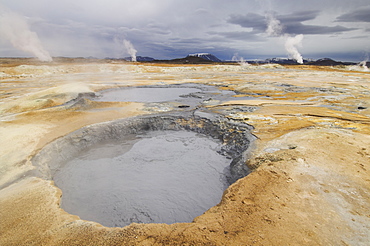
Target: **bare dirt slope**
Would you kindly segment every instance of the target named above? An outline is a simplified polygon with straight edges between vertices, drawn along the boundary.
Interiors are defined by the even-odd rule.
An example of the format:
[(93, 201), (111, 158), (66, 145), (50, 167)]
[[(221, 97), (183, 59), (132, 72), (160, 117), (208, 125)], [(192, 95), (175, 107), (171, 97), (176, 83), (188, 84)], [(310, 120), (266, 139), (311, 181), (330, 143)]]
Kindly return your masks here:
[[(220, 66), (207, 65), (199, 66), (108, 64), (65, 64), (0, 65), (0, 110), (1, 114), (0, 129), (0, 245), (368, 245), (370, 241), (370, 91), (370, 74), (329, 68), (265, 66), (258, 67)], [(226, 190), (220, 203), (189, 223), (168, 224), (135, 224), (122, 228), (108, 228), (67, 213), (59, 207), (62, 192), (49, 181), (32, 176), (33, 165), (31, 161), (32, 156), (48, 143), (75, 130), (87, 125), (130, 116), (155, 113), (172, 110), (171, 105), (148, 108), (141, 103), (112, 103), (96, 102), (86, 99), (72, 106), (62, 104), (77, 97), (79, 93), (89, 93), (107, 88), (131, 85), (185, 83), (211, 84), (234, 90), (242, 96), (253, 97), (246, 100), (236, 100), (209, 103), (208, 110), (223, 114), (231, 120), (249, 123), (255, 127), (253, 132), (258, 138), (250, 159), (246, 164), (255, 170), (249, 175), (237, 181)]]

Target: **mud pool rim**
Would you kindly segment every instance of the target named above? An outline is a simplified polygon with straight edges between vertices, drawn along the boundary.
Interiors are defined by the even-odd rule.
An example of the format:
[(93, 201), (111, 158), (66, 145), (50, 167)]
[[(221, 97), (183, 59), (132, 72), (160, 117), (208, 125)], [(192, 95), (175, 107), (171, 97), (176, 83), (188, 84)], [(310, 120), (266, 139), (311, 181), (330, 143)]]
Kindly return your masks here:
[(38, 177), (48, 180), (52, 180), (55, 173), (69, 160), (75, 157), (79, 152), (88, 148), (102, 141), (118, 141), (128, 135), (135, 134), (140, 134), (147, 131), (166, 130), (172, 130), (177, 131), (182, 130), (191, 131), (209, 136), (220, 141), (223, 145), (219, 153), (231, 159), (230, 168), (230, 175), (229, 183), (231, 184), (250, 173), (249, 169), (245, 163), (249, 155), (251, 144), (256, 138), (250, 131), (254, 128), (247, 124), (233, 121), (220, 116), (209, 118), (197, 116), (189, 113), (188, 115), (172, 114), (149, 115), (127, 118), (85, 126), (46, 145), (30, 160), (36, 168), (32, 175)]

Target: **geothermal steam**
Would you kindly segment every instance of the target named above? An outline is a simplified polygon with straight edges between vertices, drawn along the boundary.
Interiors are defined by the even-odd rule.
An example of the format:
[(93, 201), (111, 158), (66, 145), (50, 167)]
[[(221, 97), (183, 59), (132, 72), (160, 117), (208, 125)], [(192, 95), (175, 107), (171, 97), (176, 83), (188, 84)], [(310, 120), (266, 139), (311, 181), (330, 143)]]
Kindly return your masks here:
[(367, 72), (370, 71), (368, 67), (367, 68), (367, 63), (369, 59), (369, 55), (370, 54), (366, 53), (365, 58), (364, 60), (357, 64), (358, 66), (362, 67), (363, 71)]
[(134, 47), (131, 42), (125, 39), (124, 38), (123, 43), (127, 51), (131, 58), (131, 62), (132, 61), (136, 62), (137, 61), (136, 56), (137, 51)]
[(122, 54), (120, 55), (128, 53), (132, 61), (136, 62), (137, 61), (137, 57), (136, 56), (137, 50), (136, 50), (131, 42), (123, 37), (122, 36), (124, 35), (117, 35), (114, 39), (115, 44), (116, 44), (119, 49), (119, 53)]
[(275, 18), (272, 13), (270, 13), (266, 15), (267, 25), (266, 33), (270, 36), (277, 37), (277, 36), (281, 36), (282, 34), (283, 29), (281, 24), (280, 21)]
[(49, 62), (52, 61), (52, 57), (50, 55), (42, 46), (37, 34), (31, 31), (25, 18), (17, 13), (9, 12), (0, 12), (0, 33), (1, 37), (11, 42), (14, 47), (18, 49), (32, 54), (37, 57), (41, 61), (45, 61)]
[(275, 17), (272, 13), (268, 13), (267, 15), (266, 13), (267, 27), (266, 32), (269, 36), (278, 37), (284, 37), (285, 41), (285, 48), (291, 58), (295, 59), (298, 63), (303, 64), (303, 59), (297, 48), (297, 47), (301, 46), (303, 38), (303, 34), (301, 34), (294, 36), (295, 37), (283, 33), (283, 27), (279, 20), (275, 18)]
[(232, 61), (237, 62), (242, 66), (247, 66), (249, 65), (247, 61), (244, 60), (244, 58), (239, 56), (238, 53), (235, 53), (233, 57), (232, 56)]
[(286, 40), (285, 43), (285, 48), (291, 57), (297, 61), (298, 63), (303, 64), (303, 59), (302, 55), (298, 52), (297, 47), (297, 46), (301, 46), (302, 40), (303, 40), (303, 36), (304, 35), (300, 34), (293, 37), (289, 36), (285, 36)]

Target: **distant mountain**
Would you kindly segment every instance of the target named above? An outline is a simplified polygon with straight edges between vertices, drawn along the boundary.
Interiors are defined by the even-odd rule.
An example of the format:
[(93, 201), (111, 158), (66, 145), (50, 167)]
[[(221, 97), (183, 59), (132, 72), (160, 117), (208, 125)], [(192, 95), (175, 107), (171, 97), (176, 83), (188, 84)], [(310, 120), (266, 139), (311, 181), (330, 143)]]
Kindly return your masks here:
[(223, 62), (220, 59), (213, 55), (209, 53), (196, 53), (194, 54), (190, 54), (186, 57), (197, 57), (207, 60), (215, 62)]
[[(303, 62), (304, 65), (308, 65), (327, 66), (348, 65), (355, 65), (355, 63), (350, 62), (346, 62), (336, 61), (330, 58), (322, 58), (317, 60), (309, 59), (304, 59)], [(251, 64), (261, 64), (272, 63), (284, 65), (298, 65), (297, 61), (293, 59), (287, 58), (270, 58), (263, 60), (245, 61)]]
[(355, 65), (355, 63), (350, 62), (346, 62), (336, 61), (330, 58), (323, 58), (315, 61), (308, 62), (307, 65), (327, 66), (347, 65)]
[[(223, 61), (213, 55), (209, 53), (193, 53), (195, 54), (190, 54), (184, 58), (180, 58), (168, 60), (157, 60), (151, 57), (136, 56), (137, 62), (163, 63), (174, 64), (201, 64), (224, 63), (237, 63), (237, 61)], [(245, 60), (244, 62), (251, 64), (267, 64), (269, 63), (285, 65), (301, 65), (295, 60), (290, 58), (282, 57), (273, 57), (275, 58), (270, 58), (263, 60)], [(350, 65), (356, 65), (356, 63), (350, 62), (346, 62), (336, 61), (330, 58), (322, 58), (317, 60), (309, 59), (303, 59), (303, 64), (306, 65), (327, 66)], [(131, 61), (131, 57), (125, 57), (124, 60)], [(123, 60), (121, 59), (110, 58), (105, 58), (107, 59), (118, 60)], [(365, 63), (368, 67), (370, 66), (369, 62)]]
[(169, 60), (155, 60), (151, 62), (160, 63), (177, 64), (212, 64), (213, 62), (213, 61), (196, 56), (188, 56), (184, 58), (180, 58)]
[[(251, 64), (269, 64), (269, 63), (285, 65), (295, 65), (300, 64), (294, 59), (282, 57), (275, 57), (273, 58), (269, 58), (264, 60), (260, 59), (250, 60), (244, 60), (244, 62)], [(305, 63), (312, 61), (313, 60), (309, 60), (305, 59), (302, 61)], [(228, 61), (230, 62), (237, 63), (241, 61), (239, 61)]]
[[(270, 58), (265, 60), (264, 63), (270, 63), (285, 64), (290, 65), (299, 64), (296, 60), (288, 58), (278, 58), (274, 57), (276, 58)], [(304, 63), (308, 62), (308, 60), (303, 60)]]

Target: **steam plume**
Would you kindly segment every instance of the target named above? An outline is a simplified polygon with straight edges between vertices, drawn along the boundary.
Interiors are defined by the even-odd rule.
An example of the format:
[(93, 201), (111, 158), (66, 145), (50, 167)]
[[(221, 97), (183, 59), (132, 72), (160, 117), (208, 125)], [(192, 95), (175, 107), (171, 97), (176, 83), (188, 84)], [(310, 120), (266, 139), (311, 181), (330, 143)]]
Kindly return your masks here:
[(301, 46), (302, 40), (303, 40), (303, 36), (304, 35), (300, 34), (293, 37), (289, 36), (286, 36), (285, 48), (291, 57), (297, 61), (298, 63), (303, 64), (303, 59), (302, 55), (298, 52), (297, 47), (297, 46)]
[(18, 14), (8, 11), (6, 12), (0, 12), (0, 36), (3, 38), (8, 40), (14, 47), (18, 49), (32, 54), (37, 57), (41, 61), (45, 61), (49, 62), (52, 61), (52, 57), (50, 55), (42, 46), (37, 34), (31, 31), (25, 18)]
[(266, 32), (269, 36), (275, 36), (273, 37), (283, 36), (285, 39), (285, 48), (289, 55), (291, 57), (297, 61), (298, 63), (303, 64), (303, 59), (297, 48), (297, 46), (301, 46), (301, 45), (303, 38), (303, 34), (300, 34), (293, 37), (287, 34), (283, 34), (283, 27), (278, 19), (276, 19), (274, 15), (271, 13), (267, 13), (269, 14), (266, 14), (267, 27)]
[(366, 53), (365, 58), (364, 60), (357, 64), (357, 65), (362, 67), (364, 72), (365, 70), (366, 72), (370, 70), (369, 69), (367, 66), (367, 63), (369, 59), (369, 55), (370, 54)]
[(134, 47), (131, 42), (125, 39), (123, 41), (125, 47), (127, 51), (131, 57), (131, 61), (137, 62), (135, 61), (137, 61), (136, 56), (137, 51)]
[(250, 65), (248, 63), (248, 62), (245, 61), (244, 58), (239, 56), (238, 53), (235, 53), (232, 58), (232, 61), (237, 62), (241, 65), (244, 66)]
[(283, 29), (283, 28), (279, 20), (276, 19), (272, 13), (267, 13), (269, 14), (266, 14), (267, 23), (267, 27), (266, 32), (269, 36), (281, 36)]

